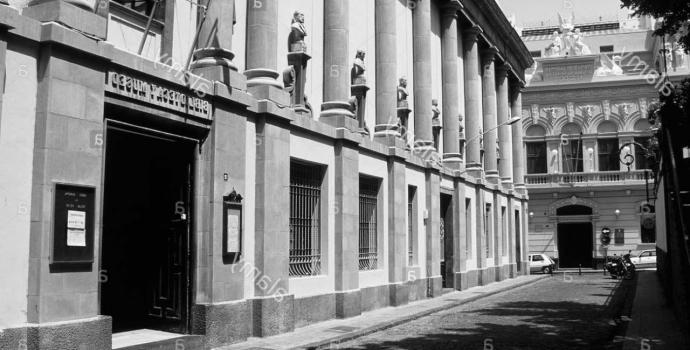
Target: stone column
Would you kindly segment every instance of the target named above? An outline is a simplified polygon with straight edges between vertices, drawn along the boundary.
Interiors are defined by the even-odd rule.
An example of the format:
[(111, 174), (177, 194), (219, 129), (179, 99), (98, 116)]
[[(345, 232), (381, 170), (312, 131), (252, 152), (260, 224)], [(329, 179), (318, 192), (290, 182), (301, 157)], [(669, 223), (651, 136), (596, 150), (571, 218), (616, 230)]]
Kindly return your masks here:
[(458, 48), (458, 20), (457, 12), (464, 7), (458, 1), (450, 1), (444, 6), (442, 16), (442, 64), (443, 140), (443, 162), (451, 168), (456, 169), (460, 169), (462, 160), (459, 149), (459, 131), (458, 78), (457, 60)]
[(413, 69), (414, 85), (413, 89), (414, 101), (415, 151), (422, 152), (428, 152), (433, 150), (432, 132), (431, 123), (432, 115), (431, 74), (431, 49), (430, 45), (431, 35), (431, 30), (430, 1), (426, 0), (417, 0), (413, 11)]
[[(524, 179), (526, 159), (524, 154), (523, 133), (523, 119), (512, 125), (511, 130), (513, 159), (513, 170), (514, 188), (519, 192), (524, 194), (526, 192)], [(512, 116), (518, 116), (522, 117), (522, 101), (521, 92), (523, 87), (522, 83), (518, 83), (512, 85)]]
[(479, 56), (478, 42), (479, 36), (482, 32), (481, 27), (475, 26), (463, 31), (464, 58), (465, 110), (465, 127), (466, 141), (465, 164), (468, 173), (476, 177), (481, 176), (480, 138), (480, 129), (482, 129), (482, 87)]
[(483, 102), (483, 129), (486, 133), (484, 136), (484, 167), (486, 179), (490, 182), (496, 184), (499, 182), (497, 163), (497, 133), (495, 129), (497, 124), (497, 109), (495, 62), (498, 51), (495, 47), (491, 47), (482, 52), (482, 56), (483, 76), (482, 80)]
[(282, 105), (286, 105), (290, 103), (288, 94), (283, 91), (283, 85), (278, 81), (279, 73), (277, 69), (277, 18), (278, 0), (263, 0), (259, 1), (247, 1), (247, 32), (246, 55), (246, 69), (244, 74), (247, 78), (247, 87), (249, 92), (258, 99), (267, 99), (272, 100)]
[(336, 127), (345, 127), (352, 131), (357, 131), (358, 123), (354, 114), (350, 109), (349, 99), (350, 95), (349, 34), (349, 2), (345, 0), (324, 0), (324, 39), (323, 100), (326, 101), (322, 104), (321, 121)]
[(504, 64), (496, 68), (497, 76), (497, 122), (499, 126), (498, 131), (498, 135), (500, 154), (498, 155), (500, 159), (499, 166), (499, 174), (501, 182), (505, 188), (512, 188), (513, 184), (512, 143), (511, 126), (506, 124), (510, 118), (509, 89), (509, 83), (508, 74), (513, 68), (508, 64)]
[(376, 124), (374, 130), (374, 137), (380, 140), (385, 139), (395, 143), (398, 134), (397, 115), (397, 69), (396, 50), (396, 0), (376, 0), (375, 6), (376, 73)]
[[(207, 0), (206, 16), (198, 33), (197, 48), (194, 52), (192, 61), (190, 68), (193, 73), (213, 81), (219, 81), (230, 86), (236, 86), (238, 82), (232, 82), (236, 75), (230, 74), (229, 71), (238, 71), (232, 60), (235, 54), (231, 51), (232, 47), (232, 38), (234, 27), (234, 1), (211, 1)], [(203, 21), (201, 16), (198, 21)]]

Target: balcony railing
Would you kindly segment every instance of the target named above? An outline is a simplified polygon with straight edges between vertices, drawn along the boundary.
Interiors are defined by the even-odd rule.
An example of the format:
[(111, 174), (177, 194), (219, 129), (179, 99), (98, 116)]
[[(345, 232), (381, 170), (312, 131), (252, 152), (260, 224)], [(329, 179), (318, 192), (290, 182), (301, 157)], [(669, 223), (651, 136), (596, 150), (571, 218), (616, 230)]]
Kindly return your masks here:
[[(629, 181), (645, 181), (645, 170), (633, 170), (631, 171), (612, 171), (592, 172), (574, 173), (534, 174), (529, 174), (525, 175), (525, 183), (528, 185), (537, 185), (567, 184), (590, 183), (594, 183), (605, 184)], [(648, 179), (652, 180), (651, 175)]]

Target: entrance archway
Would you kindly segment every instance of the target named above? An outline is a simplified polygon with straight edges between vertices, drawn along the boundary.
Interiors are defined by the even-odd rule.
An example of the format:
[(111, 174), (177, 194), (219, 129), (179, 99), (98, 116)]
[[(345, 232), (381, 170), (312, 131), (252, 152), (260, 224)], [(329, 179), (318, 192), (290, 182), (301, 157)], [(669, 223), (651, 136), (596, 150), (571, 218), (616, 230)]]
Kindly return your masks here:
[(559, 256), (559, 265), (562, 267), (580, 267), (591, 266), (593, 262), (593, 245), (592, 222), (586, 218), (591, 216), (593, 211), (592, 208), (584, 205), (573, 204), (557, 208), (556, 213), (559, 217), (559, 221), (562, 219), (566, 222), (559, 222), (557, 228), (557, 237)]

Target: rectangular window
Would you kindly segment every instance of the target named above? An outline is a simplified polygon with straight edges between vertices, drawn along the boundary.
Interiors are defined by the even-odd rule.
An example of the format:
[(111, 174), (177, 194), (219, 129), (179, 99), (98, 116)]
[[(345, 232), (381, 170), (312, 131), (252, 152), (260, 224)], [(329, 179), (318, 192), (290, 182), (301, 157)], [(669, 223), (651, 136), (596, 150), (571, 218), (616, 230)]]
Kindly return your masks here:
[(158, 1), (158, 5), (154, 6), (157, 1), (155, 0), (111, 0), (111, 2), (117, 3), (122, 5), (127, 8), (139, 13), (148, 17), (155, 10), (153, 18), (160, 21), (164, 21), (165, 17), (165, 8), (166, 0)]
[(291, 160), (290, 167), (290, 227), (289, 260), (289, 276), (307, 276), (321, 274), (321, 192), (324, 170), (322, 166), (303, 163)]
[[(634, 148), (635, 166), (637, 170), (650, 169), (650, 165), (648, 160), (644, 149), (636, 144), (635, 143)], [(634, 141), (642, 145), (649, 150), (649, 144), (651, 137), (636, 137)]]
[(537, 50), (533, 51), (530, 51), (530, 53), (531, 57), (536, 58), (538, 58), (542, 56), (541, 50)]
[(502, 256), (507, 256), (508, 248), (508, 235), (507, 233), (508, 229), (506, 213), (506, 207), (502, 205), (501, 210), (501, 226), (502, 248)]
[(377, 225), (378, 205), (378, 197), (380, 184), (380, 180), (372, 177), (360, 176), (359, 191), (359, 270), (373, 270), (378, 268), (378, 229)]
[(546, 151), (547, 147), (546, 142), (526, 142), (527, 164), (527, 174), (543, 174), (547, 173), (547, 162)]
[(598, 139), (597, 144), (598, 151), (599, 171), (620, 171), (619, 159), (618, 138), (613, 138), (611, 139)]
[(466, 238), (465, 255), (468, 260), (471, 256), (472, 248), (471, 249), (472, 241), (472, 237), (473, 233), (471, 224), (472, 222), (472, 210), (471, 199), (467, 198), (465, 200), (466, 215), (465, 219), (466, 233)]
[(415, 263), (414, 254), (416, 223), (416, 214), (415, 206), (416, 200), (416, 186), (408, 186), (408, 211), (407, 215), (408, 225), (408, 265), (413, 266)]
[(562, 160), (563, 166), (562, 173), (583, 172), (583, 157), (581, 143), (580, 139), (570, 139), (568, 143), (561, 146), (562, 152)]
[(614, 52), (614, 45), (607, 45), (603, 46), (600, 46), (600, 53), (607, 53)]
[(486, 257), (491, 257), (491, 244), (492, 246), (491, 237), (491, 228), (492, 224), (491, 219), (491, 204), (486, 204), (485, 208), (484, 223), (484, 235), (485, 249)]

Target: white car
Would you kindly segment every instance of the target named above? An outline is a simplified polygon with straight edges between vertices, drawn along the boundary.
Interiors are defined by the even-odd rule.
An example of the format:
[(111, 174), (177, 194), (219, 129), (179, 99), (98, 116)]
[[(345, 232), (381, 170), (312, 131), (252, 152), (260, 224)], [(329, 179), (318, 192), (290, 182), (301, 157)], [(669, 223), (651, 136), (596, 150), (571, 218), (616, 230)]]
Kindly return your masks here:
[(638, 267), (656, 267), (656, 250), (646, 250), (631, 258), (631, 261)]
[(546, 274), (551, 273), (555, 268), (555, 261), (545, 254), (529, 254), (528, 259), (529, 257), (530, 272), (535, 272), (540, 271)]

